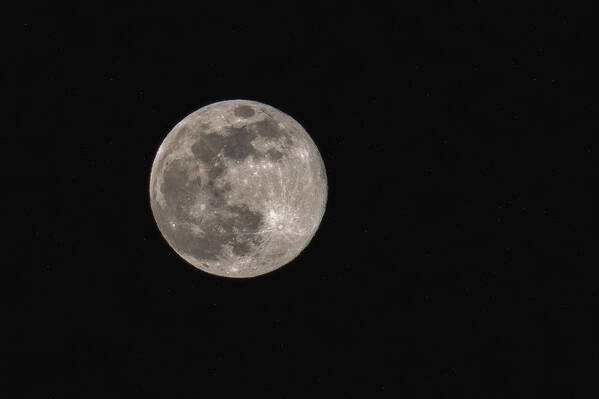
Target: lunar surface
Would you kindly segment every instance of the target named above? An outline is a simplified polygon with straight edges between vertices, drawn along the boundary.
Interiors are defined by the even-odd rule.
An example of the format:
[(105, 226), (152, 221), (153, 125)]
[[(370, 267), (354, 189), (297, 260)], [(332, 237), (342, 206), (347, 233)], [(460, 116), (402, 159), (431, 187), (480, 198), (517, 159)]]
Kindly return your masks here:
[(233, 100), (219, 102), (206, 106), (187, 116), (172, 129), (159, 148), (152, 167), (150, 182), (150, 204), (159, 230), (176, 253), (196, 268), (215, 275), (239, 278), (253, 277), (270, 272), (292, 261), (308, 244), (316, 232), (324, 213), (327, 197), (327, 180), (323, 161), (313, 141), (299, 123), (286, 114), (270, 106), (258, 102), (245, 100)]

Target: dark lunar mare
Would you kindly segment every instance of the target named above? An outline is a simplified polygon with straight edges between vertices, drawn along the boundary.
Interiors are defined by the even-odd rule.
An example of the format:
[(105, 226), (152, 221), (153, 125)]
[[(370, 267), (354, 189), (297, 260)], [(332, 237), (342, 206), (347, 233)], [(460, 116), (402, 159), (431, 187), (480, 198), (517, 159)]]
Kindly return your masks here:
[(241, 106), (237, 106), (234, 110), (234, 115), (244, 118), (248, 118), (254, 115), (255, 113), (251, 106), (244, 105), (239, 105)]
[[(250, 210), (247, 205), (226, 205), (224, 195), (230, 188), (230, 184), (226, 183), (219, 187), (212, 179), (204, 186), (199, 185), (199, 179), (191, 180), (187, 179), (187, 169), (185, 165), (189, 166), (193, 163), (176, 161), (167, 166), (164, 183), (161, 191), (168, 206), (159, 215), (164, 215), (157, 220), (161, 228), (171, 232), (169, 238), (177, 248), (201, 260), (217, 260), (222, 257), (226, 245), (231, 246), (234, 254), (238, 256), (246, 255), (256, 246), (261, 244), (262, 236), (254, 234), (263, 226), (263, 217), (261, 213)], [(208, 199), (208, 204), (207, 214), (210, 214), (210, 209), (219, 209), (214, 214), (214, 218), (203, 223), (204, 220), (193, 220), (189, 213), (189, 207), (193, 193), (206, 195)], [(191, 225), (199, 225), (205, 233), (200, 235), (192, 232)], [(170, 221), (174, 221), (175, 226), (169, 226)]]
[(261, 121), (255, 123), (251, 125), (253, 131), (254, 131), (259, 135), (266, 138), (273, 139), (280, 137), (283, 133), (279, 127), (271, 120), (268, 118)]
[(256, 122), (240, 127), (230, 127), (225, 129), (225, 134), (223, 135), (216, 133), (206, 133), (202, 134), (200, 139), (193, 144), (191, 150), (195, 157), (206, 165), (210, 173), (215, 177), (221, 175), (224, 170), (224, 165), (219, 162), (218, 155), (222, 154), (225, 158), (237, 161), (241, 161), (251, 156), (258, 160), (266, 157), (274, 161), (278, 161), (285, 157), (285, 153), (274, 149), (270, 149), (265, 153), (259, 151), (252, 145), (252, 141), (258, 136), (262, 137), (269, 141), (282, 140), (282, 145), (283, 149), (287, 149), (292, 143), (292, 139), (289, 134), (282, 129), (275, 123), (268, 118), (261, 121)]
[[(192, 145), (191, 150), (197, 162), (204, 163), (208, 172), (208, 181), (202, 182), (200, 178), (192, 180), (188, 178), (190, 169), (199, 166), (190, 160), (177, 159), (165, 166), (165, 178), (162, 188), (162, 192), (169, 209), (164, 211), (178, 222), (175, 228), (162, 221), (163, 227), (172, 231), (170, 238), (175, 246), (201, 260), (216, 260), (221, 257), (226, 245), (231, 246), (233, 253), (238, 256), (245, 255), (262, 242), (262, 238), (255, 234), (263, 225), (263, 217), (261, 213), (251, 211), (247, 205), (226, 205), (226, 193), (232, 189), (224, 177), (227, 169), (220, 155), (234, 161), (242, 160), (252, 155), (257, 157), (261, 156), (251, 143), (258, 135), (244, 126), (239, 128), (231, 127), (227, 129), (226, 136), (215, 133), (205, 133)], [(194, 196), (205, 197), (207, 206), (206, 213), (210, 214), (211, 209), (216, 210), (214, 220), (204, 223), (197, 220), (191, 220), (188, 207)], [(267, 154), (271, 159), (278, 160), (284, 155), (272, 148)], [(203, 235), (192, 234), (190, 226), (197, 223), (204, 231)], [(274, 129), (266, 133), (269, 138), (274, 135)], [(249, 116), (249, 112), (244, 113)]]
[(169, 208), (177, 220), (178, 219), (185, 216), (187, 212), (186, 206), (192, 201), (193, 192), (197, 190), (199, 186), (197, 184), (202, 182), (199, 178), (194, 181), (190, 181), (188, 177), (188, 167), (183, 159), (175, 159), (165, 165), (164, 182), (161, 187), (161, 191)]
[(251, 142), (257, 135), (253, 132), (248, 130), (247, 125), (239, 128), (232, 127), (227, 129), (227, 135), (222, 135), (215, 133), (210, 133), (202, 135), (200, 139), (193, 144), (191, 149), (193, 154), (202, 162), (211, 167), (212, 162), (216, 160), (217, 156), (221, 153), (227, 158), (235, 160), (242, 160), (253, 154), (257, 153)]

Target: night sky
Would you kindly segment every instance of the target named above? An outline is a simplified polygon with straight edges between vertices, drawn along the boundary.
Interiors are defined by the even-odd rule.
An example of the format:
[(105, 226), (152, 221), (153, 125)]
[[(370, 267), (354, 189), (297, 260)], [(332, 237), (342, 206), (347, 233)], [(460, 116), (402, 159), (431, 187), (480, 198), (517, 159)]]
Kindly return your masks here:
[[(396, 5), (391, 8), (349, 1), (333, 7), (272, 3), (216, 6), (135, 3), (131, 7), (99, 5), (58, 8), (56, 3), (38, 2), (16, 18), (16, 54), (4, 62), (14, 65), (15, 99), (16, 144), (3, 147), (11, 162), (4, 172), (4, 211), (18, 220), (7, 246), (9, 268), (4, 271), (2, 308), (4, 337), (0, 351), (6, 370), (8, 398), (62, 398), (70, 394), (85, 398), (152, 397), (177, 398), (228, 397), (228, 390), (248, 396), (302, 397), (327, 393), (344, 397), (408, 397), (513, 398), (563, 392), (566, 397), (592, 397), (584, 387), (599, 371), (597, 265), (592, 192), (597, 181), (597, 148), (592, 141), (599, 128), (592, 6), (548, 2), (511, 8), (502, 2), (468, 1), (458, 6)], [(329, 187), (326, 213), (312, 242), (293, 262), (272, 273), (252, 279), (226, 279), (201, 272), (180, 259), (161, 236), (150, 211), (149, 171), (159, 145), (174, 125), (190, 113), (212, 102), (239, 98), (252, 99), (276, 107), (299, 121), (317, 145), (326, 165)]]

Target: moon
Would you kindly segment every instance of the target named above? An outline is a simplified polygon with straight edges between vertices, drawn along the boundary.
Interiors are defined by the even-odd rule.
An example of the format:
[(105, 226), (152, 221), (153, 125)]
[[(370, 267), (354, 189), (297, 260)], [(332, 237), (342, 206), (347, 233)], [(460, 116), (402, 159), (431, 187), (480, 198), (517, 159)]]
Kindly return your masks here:
[(183, 259), (200, 270), (215, 275), (234, 278), (247, 278), (269, 273), (292, 261), (308, 245), (318, 228), (324, 214), (327, 198), (327, 179), (323, 160), (315, 144), (303, 127), (290, 116), (271, 106), (251, 100), (228, 100), (214, 103), (201, 108), (181, 120), (168, 134), (158, 149), (152, 166), (150, 180), (150, 202), (153, 215), (160, 232), (173, 250)]

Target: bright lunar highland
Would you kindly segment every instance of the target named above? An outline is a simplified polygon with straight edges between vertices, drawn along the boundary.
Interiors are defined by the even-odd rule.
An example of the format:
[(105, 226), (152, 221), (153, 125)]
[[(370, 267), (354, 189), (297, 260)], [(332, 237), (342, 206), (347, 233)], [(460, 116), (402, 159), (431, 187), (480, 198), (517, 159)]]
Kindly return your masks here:
[(316, 232), (324, 214), (327, 197), (327, 180), (323, 161), (315, 144), (300, 124), (288, 115), (268, 105), (248, 100), (232, 100), (214, 103), (197, 110), (178, 123), (166, 137), (159, 148), (152, 166), (150, 181), (150, 204), (159, 230), (176, 253), (196, 268), (215, 275), (238, 278), (254, 277), (270, 272), (292, 261), (308, 244)]

